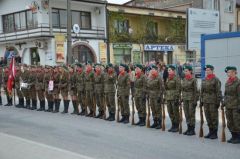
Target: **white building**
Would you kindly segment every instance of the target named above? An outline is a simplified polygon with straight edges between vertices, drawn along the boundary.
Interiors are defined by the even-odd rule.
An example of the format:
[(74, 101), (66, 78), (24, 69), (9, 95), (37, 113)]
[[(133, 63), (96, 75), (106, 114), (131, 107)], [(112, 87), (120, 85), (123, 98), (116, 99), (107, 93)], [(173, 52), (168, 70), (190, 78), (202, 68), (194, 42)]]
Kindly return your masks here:
[[(0, 57), (9, 57), (9, 52), (13, 52), (22, 58), (22, 63), (30, 64), (53, 65), (59, 64), (66, 62), (67, 54), (67, 40), (66, 36), (67, 28), (67, 0), (23, 0), (19, 1), (13, 0), (0, 0)], [(80, 28), (80, 33), (72, 32), (72, 61), (77, 61), (84, 63), (88, 61), (97, 62), (103, 59), (104, 61), (106, 54), (106, 16), (106, 2), (99, 0), (72, 0), (71, 4), (72, 16), (72, 25), (77, 24)], [(100, 57), (100, 51), (102, 57)]]

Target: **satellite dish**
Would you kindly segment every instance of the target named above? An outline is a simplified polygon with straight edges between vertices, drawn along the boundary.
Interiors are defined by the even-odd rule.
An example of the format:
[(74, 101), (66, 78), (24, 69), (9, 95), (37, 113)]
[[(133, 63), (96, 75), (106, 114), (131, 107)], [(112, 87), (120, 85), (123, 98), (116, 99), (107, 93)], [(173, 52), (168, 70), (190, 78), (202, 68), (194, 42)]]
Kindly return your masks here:
[(77, 34), (80, 33), (80, 28), (78, 24), (74, 24), (73, 27), (74, 34), (75, 33)]

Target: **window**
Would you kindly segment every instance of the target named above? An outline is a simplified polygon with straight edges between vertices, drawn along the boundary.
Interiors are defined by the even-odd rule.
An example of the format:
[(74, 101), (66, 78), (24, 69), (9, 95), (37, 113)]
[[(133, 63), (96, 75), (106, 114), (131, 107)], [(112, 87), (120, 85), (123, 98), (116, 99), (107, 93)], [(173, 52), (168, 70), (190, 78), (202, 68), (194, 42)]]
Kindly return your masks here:
[(230, 1), (225, 1), (225, 12), (233, 12), (233, 6), (234, 8), (233, 4), (233, 1), (228, 0)]
[(158, 34), (158, 24), (155, 22), (149, 22), (147, 25), (147, 34), (151, 36), (157, 36)]
[(230, 23), (229, 26), (229, 32), (233, 32), (233, 23)]
[(54, 28), (57, 27), (61, 26), (60, 25), (60, 21), (59, 12), (57, 9), (53, 9), (52, 12), (52, 24)]
[(29, 10), (27, 11), (18, 12), (7, 15), (3, 15), (3, 26), (4, 32), (11, 32), (20, 30), (24, 30), (28, 28), (36, 28), (38, 26), (37, 15), (36, 13), (31, 13), (33, 12)]
[(60, 27), (63, 28), (67, 28), (67, 11), (65, 10), (61, 10), (59, 11), (60, 19)]
[(3, 25), (4, 29), (3, 27), (4, 32), (13, 32), (14, 30), (14, 26), (15, 28), (14, 23), (14, 15), (12, 14), (8, 15), (4, 15), (3, 18)]
[(81, 12), (81, 23), (80, 27), (84, 29), (91, 29), (91, 16), (90, 12)]
[[(72, 16), (72, 25), (75, 24), (79, 24), (80, 28), (83, 29), (91, 29), (91, 13), (89, 12), (73, 11), (71, 12)], [(54, 28), (66, 28), (67, 26), (67, 11), (62, 9), (52, 9), (52, 17), (53, 21), (52, 23)]]
[(214, 0), (214, 10), (219, 10), (220, 9), (219, 6), (219, 0)]
[(115, 20), (114, 23), (114, 27), (116, 32), (119, 33), (128, 33), (129, 29), (129, 21), (127, 20)]
[(27, 27), (30, 28), (34, 28), (38, 26), (37, 18), (37, 14), (36, 13), (32, 13), (32, 11), (27, 11)]
[(72, 24), (79, 24), (77, 25), (81, 26), (81, 23), (80, 12), (73, 11), (72, 14)]

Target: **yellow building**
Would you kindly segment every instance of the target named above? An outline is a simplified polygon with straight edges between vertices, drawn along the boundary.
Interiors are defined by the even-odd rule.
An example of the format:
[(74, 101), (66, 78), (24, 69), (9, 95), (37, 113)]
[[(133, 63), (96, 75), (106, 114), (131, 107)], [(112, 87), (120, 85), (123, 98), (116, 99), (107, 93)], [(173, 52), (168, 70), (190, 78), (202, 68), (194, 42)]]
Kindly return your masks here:
[(108, 10), (109, 24), (110, 56), (111, 62), (116, 64), (123, 63), (145, 63), (153, 61), (158, 62), (163, 62), (167, 64), (175, 63), (179, 60), (182, 64), (186, 61), (185, 44), (186, 16), (185, 12), (173, 11), (156, 9), (136, 7), (122, 5), (112, 4), (108, 4), (107, 8)]

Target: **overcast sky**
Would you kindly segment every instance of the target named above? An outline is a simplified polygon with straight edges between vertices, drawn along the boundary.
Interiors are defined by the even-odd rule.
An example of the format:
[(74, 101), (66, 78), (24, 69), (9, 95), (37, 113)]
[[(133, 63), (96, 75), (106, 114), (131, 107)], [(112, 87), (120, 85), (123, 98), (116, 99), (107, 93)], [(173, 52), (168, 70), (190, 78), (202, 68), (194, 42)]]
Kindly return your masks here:
[(130, 0), (106, 0), (110, 3), (113, 3), (122, 4)]

